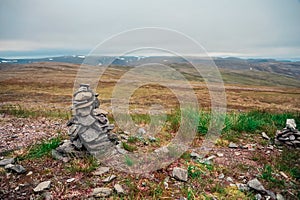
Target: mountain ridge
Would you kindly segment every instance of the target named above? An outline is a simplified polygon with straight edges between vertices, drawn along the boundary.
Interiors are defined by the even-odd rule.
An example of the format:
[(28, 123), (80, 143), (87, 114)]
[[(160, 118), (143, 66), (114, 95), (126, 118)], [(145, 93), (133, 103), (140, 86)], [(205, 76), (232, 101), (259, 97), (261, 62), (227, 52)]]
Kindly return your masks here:
[[(290, 77), (300, 79), (300, 61), (294, 61), (280, 60), (264, 58), (256, 58), (244, 59), (236, 57), (227, 57), (225, 58), (217, 57), (212, 58), (215, 63), (217, 67), (225, 69), (238, 70), (244, 70), (257, 71), (268, 72), (276, 74), (284, 75)], [(141, 64), (147, 63), (178, 64), (188, 64), (188, 61), (183, 58), (179, 57), (163, 56), (122, 56), (118, 57), (108, 56), (103, 56), (99, 57), (88, 57), (94, 59), (90, 62), (100, 65), (105, 64), (110, 64), (120, 66), (137, 66)], [(83, 55), (75, 55), (71, 56), (66, 56), (52, 57), (38, 58), (16, 59), (8, 59), (0, 58), (0, 70), (8, 68), (13, 65), (34, 63), (45, 62), (58, 62), (65, 63), (82, 64), (85, 60), (86, 57)], [(194, 63), (200, 63), (206, 60), (205, 59), (194, 57), (188, 57)]]

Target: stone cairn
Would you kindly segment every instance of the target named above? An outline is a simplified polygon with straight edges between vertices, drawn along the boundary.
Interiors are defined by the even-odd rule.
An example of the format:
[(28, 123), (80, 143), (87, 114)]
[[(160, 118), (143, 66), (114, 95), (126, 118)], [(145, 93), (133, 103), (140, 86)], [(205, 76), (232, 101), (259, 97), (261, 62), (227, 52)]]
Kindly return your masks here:
[(90, 88), (88, 84), (80, 84), (79, 89), (74, 93), (73, 98), (73, 104), (72, 109), (73, 117), (66, 125), (70, 127), (68, 133), (70, 137), (70, 140), (66, 140), (56, 149), (52, 151), (52, 155), (57, 159), (66, 161), (72, 156), (78, 156), (80, 157), (87, 152), (99, 158), (112, 155), (116, 153), (116, 145), (118, 142), (118, 138), (114, 134), (110, 133), (114, 126), (113, 124), (109, 124), (109, 121), (107, 117), (108, 113), (103, 110), (99, 109), (100, 103), (98, 99), (98, 94), (95, 94)]
[(281, 131), (277, 131), (275, 139), (275, 144), (280, 144), (278, 145), (285, 144), (292, 147), (300, 147), (300, 134), (299, 130), (296, 129), (296, 124), (294, 119), (287, 119), (286, 123), (286, 127), (282, 130)]

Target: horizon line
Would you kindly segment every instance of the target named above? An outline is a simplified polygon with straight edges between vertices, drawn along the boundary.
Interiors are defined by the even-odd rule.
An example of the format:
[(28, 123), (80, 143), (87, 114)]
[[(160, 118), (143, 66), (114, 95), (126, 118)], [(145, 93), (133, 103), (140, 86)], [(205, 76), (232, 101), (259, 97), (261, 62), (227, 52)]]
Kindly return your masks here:
[[(300, 61), (300, 58), (288, 57), (265, 56), (242, 56), (228, 55), (212, 56), (208, 55), (206, 56), (188, 55), (184, 55), (184, 57), (188, 57), (201, 58), (205, 57), (214, 59), (215, 58), (220, 58), (224, 59), (229, 58), (234, 58), (246, 60), (253, 59), (263, 59), (281, 61)], [(18, 56), (1, 56), (0, 54), (0, 59), (7, 60), (21, 60), (40, 59), (47, 59), (63, 57), (75, 57), (84, 59), (84, 58), (88, 56), (87, 54), (59, 54), (55, 55), (38, 55)], [(179, 57), (181, 56), (167, 55), (162, 55), (164, 54), (158, 55), (126, 55), (120, 56), (118, 55), (109, 54), (105, 55), (98, 56), (100, 57), (150, 57)]]

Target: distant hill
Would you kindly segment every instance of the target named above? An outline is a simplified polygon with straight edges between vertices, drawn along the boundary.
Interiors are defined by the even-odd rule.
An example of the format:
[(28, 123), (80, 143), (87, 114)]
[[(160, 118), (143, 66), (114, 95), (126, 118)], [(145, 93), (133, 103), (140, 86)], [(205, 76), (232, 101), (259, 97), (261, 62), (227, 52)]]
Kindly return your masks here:
[[(216, 65), (220, 68), (224, 69), (239, 70), (243, 70), (258, 71), (267, 72), (284, 75), (290, 77), (300, 79), (300, 62), (284, 61), (280, 61), (272, 59), (243, 59), (232, 57), (226, 58), (213, 58)], [(188, 62), (181, 57), (155, 56), (148, 57), (144, 56), (130, 56), (116, 57), (104, 56), (102, 57), (90, 57), (91, 63), (99, 65), (106, 63), (111, 63), (118, 66), (134, 66), (145, 63), (172, 63), (183, 64)], [(17, 64), (27, 64), (41, 62), (56, 62), (67, 63), (80, 64), (84, 62), (86, 56), (78, 55), (74, 56), (70, 56), (52, 57), (45, 58), (23, 59), (4, 59), (0, 58), (0, 69), (4, 69), (8, 67), (17, 67), (16, 63)], [(195, 63), (200, 63), (204, 61), (199, 58), (190, 58)]]
[(300, 62), (283, 61), (279, 61), (272, 59), (248, 59), (228, 58), (218, 58), (214, 59), (214, 61), (219, 68), (231, 69), (238, 70), (248, 70), (268, 72), (284, 75), (292, 77), (299, 78), (300, 80)]

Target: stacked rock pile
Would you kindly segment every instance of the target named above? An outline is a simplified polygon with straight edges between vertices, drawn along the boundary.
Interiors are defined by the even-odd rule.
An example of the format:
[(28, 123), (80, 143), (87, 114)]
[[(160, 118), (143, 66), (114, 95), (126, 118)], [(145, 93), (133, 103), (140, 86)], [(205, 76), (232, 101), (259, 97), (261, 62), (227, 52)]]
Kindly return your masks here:
[(52, 151), (52, 155), (56, 158), (62, 160), (70, 155), (80, 156), (84, 151), (79, 150), (87, 150), (91, 154), (95, 156), (100, 157), (108, 156), (107, 154), (111, 155), (116, 153), (116, 148), (117, 139), (111, 132), (115, 125), (109, 123), (107, 116), (108, 112), (99, 109), (100, 103), (97, 97), (98, 95), (93, 92), (90, 88), (88, 84), (81, 84), (78, 90), (74, 93), (73, 98), (73, 118), (66, 125), (70, 127), (69, 132), (70, 140), (67, 140), (56, 149)]
[(294, 119), (287, 119), (286, 123), (286, 127), (282, 130), (281, 131), (277, 131), (275, 139), (275, 143), (278, 144), (285, 144), (289, 146), (296, 147), (300, 147), (300, 131), (296, 129), (296, 124)]

